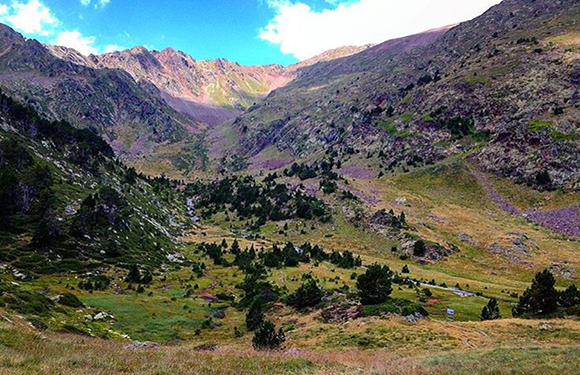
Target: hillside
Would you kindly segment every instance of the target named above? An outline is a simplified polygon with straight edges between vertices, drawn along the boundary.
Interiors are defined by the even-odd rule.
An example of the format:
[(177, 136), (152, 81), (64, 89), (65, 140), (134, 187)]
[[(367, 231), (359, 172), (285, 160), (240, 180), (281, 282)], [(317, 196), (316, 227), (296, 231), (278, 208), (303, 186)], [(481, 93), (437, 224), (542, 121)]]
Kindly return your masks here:
[(0, 196), (2, 207), (0, 234), (2, 248), (1, 255), (4, 270), (19, 280), (28, 280), (43, 275), (70, 272), (82, 272), (112, 264), (126, 267), (137, 261), (149, 267), (158, 267), (163, 263), (169, 262), (167, 257), (178, 252), (180, 245), (177, 236), (187, 223), (184, 203), (174, 196), (168, 182), (162, 179), (147, 179), (114, 160), (114, 152), (103, 140), (87, 129), (79, 130), (64, 122), (52, 122), (42, 118), (33, 110), (21, 105), (5, 95), (0, 93), (1, 112), (0, 117)]
[(434, 31), (385, 43), (355, 55), (304, 69), (300, 77), (236, 119), (229, 130), (240, 139), (235, 153), (242, 153), (253, 161), (261, 162), (278, 154), (281, 159), (309, 157), (330, 148), (338, 152), (345, 161), (349, 159), (349, 151), (375, 159), (373, 173), (386, 173), (428, 164), (446, 157), (468, 153), (484, 170), (542, 188), (564, 187), (577, 190), (580, 173), (578, 147), (578, 50), (573, 40), (577, 33), (580, 8), (575, 1), (539, 1), (507, 0), (475, 19), (447, 30)]
[(80, 128), (90, 128), (104, 138), (120, 156), (131, 157), (150, 152), (159, 144), (190, 139), (192, 132), (199, 132), (203, 127), (168, 106), (158, 95), (154, 88), (138, 84), (127, 74), (121, 71), (96, 69), (57, 58), (38, 42), (31, 39), (26, 39), (7, 26), (0, 24), (0, 85), (5, 92), (33, 107), (42, 114), (54, 120), (64, 120)]

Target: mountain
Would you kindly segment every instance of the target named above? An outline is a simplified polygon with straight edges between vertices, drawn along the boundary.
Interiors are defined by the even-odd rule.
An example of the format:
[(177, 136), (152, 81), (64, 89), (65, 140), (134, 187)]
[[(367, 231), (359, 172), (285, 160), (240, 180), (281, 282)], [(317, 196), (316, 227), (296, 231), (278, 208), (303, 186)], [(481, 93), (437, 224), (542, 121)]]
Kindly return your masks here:
[(71, 49), (57, 46), (46, 46), (54, 55), (69, 61), (95, 68), (119, 69), (128, 72), (136, 81), (154, 85), (159, 91), (163, 99), (176, 110), (200, 122), (210, 125), (220, 124), (235, 117), (249, 107), (260, 101), (273, 90), (284, 86), (294, 78), (297, 70), (310, 65), (349, 55), (367, 48), (368, 47), (343, 47), (329, 51), (305, 61), (285, 68), (279, 65), (244, 66), (226, 59), (199, 61), (180, 51), (170, 48), (159, 51), (150, 51), (141, 46), (127, 50), (86, 57)]
[(63, 53), (63, 48), (49, 47), (55, 55), (68, 58), (72, 61), (81, 60), (85, 65), (97, 68), (119, 69), (127, 72), (138, 82), (144, 82), (154, 85), (160, 92), (163, 99), (175, 109), (199, 121), (212, 125), (226, 121), (257, 101), (272, 90), (286, 84), (290, 78), (285, 72), (283, 66), (275, 65), (248, 67), (222, 59), (210, 61), (197, 61), (185, 53), (169, 48), (162, 51), (150, 51), (143, 47), (136, 47), (128, 50), (83, 58), (69, 53)]
[(326, 51), (309, 59), (293, 64), (287, 67), (287, 71), (297, 71), (303, 68), (311, 66), (316, 64), (333, 60), (353, 55), (361, 52), (373, 46), (374, 45), (368, 44), (369, 45), (357, 46), (346, 46), (340, 47)]
[(580, 188), (580, 170), (578, 106), (580, 67), (577, 45), (579, 5), (576, 1), (548, 1), (506, 0), (479, 17), (449, 29), (436, 30), (387, 42), (357, 54), (302, 69), (300, 75), (286, 87), (276, 90), (264, 100), (233, 121), (227, 131), (237, 135), (239, 142), (232, 153), (245, 155), (255, 165), (264, 165), (273, 160), (304, 158), (332, 149), (347, 162), (361, 155), (359, 163), (372, 164), (372, 173), (390, 173), (432, 163), (449, 156), (466, 154), (483, 169), (540, 188)]
[(26, 103), (50, 118), (56, 120), (65, 120), (80, 128), (90, 128), (104, 138), (120, 156), (131, 157), (150, 152), (159, 144), (184, 140), (191, 138), (191, 133), (200, 131), (203, 127), (198, 123), (174, 110), (162, 100), (156, 88), (150, 85), (140, 85), (128, 74), (120, 70), (104, 69), (97, 69), (85, 65), (77, 52), (69, 54), (75, 57), (72, 61), (57, 58), (44, 46), (34, 40), (26, 39), (7, 26), (0, 24), (0, 85), (5, 92)]
[(271, 91), (285, 85), (293, 79), (303, 67), (354, 53), (367, 47), (345, 47), (334, 50), (287, 68), (277, 65), (245, 66), (223, 59), (199, 61), (184, 53), (171, 48), (160, 51), (150, 51), (143, 47), (99, 55), (85, 56), (69, 47), (42, 45), (36, 41), (26, 39), (7, 26), (0, 24), (0, 84), (7, 93), (25, 102), (52, 119), (68, 121), (78, 127), (89, 127), (102, 136), (121, 157), (133, 159), (153, 152), (160, 146), (194, 142), (207, 125), (216, 125), (231, 119), (258, 102)]

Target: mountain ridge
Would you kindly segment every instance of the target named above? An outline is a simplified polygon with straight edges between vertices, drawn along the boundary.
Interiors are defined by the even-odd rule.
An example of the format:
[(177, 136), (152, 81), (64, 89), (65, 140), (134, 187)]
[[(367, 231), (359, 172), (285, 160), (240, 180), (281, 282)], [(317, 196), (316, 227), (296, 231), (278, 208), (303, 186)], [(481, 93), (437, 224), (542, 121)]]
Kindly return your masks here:
[(302, 68), (321, 62), (357, 53), (369, 47), (342, 47), (328, 51), (305, 61), (285, 67), (277, 64), (247, 66), (221, 58), (210, 60), (197, 60), (185, 53), (170, 47), (160, 50), (149, 50), (141, 45), (129, 49), (97, 55), (84, 56), (75, 50), (66, 47), (47, 45), (52, 54), (60, 58), (95, 68), (119, 69), (127, 72), (138, 82), (143, 82), (154, 85), (160, 92), (163, 99), (176, 110), (208, 125), (217, 125), (233, 118), (261, 100), (271, 92), (291, 82)]
[(0, 84), (6, 92), (29, 105), (52, 119), (68, 121), (78, 127), (89, 127), (106, 139), (120, 156), (131, 157), (153, 150), (159, 144), (184, 140), (202, 129), (201, 125), (175, 111), (157, 96), (154, 88), (138, 84), (125, 72), (118, 70), (100, 70), (55, 57), (41, 44), (33, 39), (27, 39), (7, 26), (0, 24)]

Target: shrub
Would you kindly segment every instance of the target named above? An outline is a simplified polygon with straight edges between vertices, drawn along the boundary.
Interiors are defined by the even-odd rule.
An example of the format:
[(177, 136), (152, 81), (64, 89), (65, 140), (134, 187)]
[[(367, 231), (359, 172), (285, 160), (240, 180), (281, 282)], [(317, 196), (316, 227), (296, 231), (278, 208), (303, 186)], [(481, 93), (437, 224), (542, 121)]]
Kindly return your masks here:
[(380, 316), (384, 314), (398, 314), (404, 316), (412, 315), (413, 314), (418, 313), (426, 317), (430, 314), (422, 307), (418, 304), (414, 303), (411, 301), (405, 299), (395, 298), (387, 298), (387, 301), (381, 304), (364, 306), (364, 316)]
[(559, 301), (560, 305), (564, 308), (569, 308), (575, 306), (580, 306), (580, 292), (575, 285), (572, 285), (564, 291), (560, 293), (559, 297)]
[(285, 336), (281, 328), (277, 333), (275, 325), (269, 321), (264, 321), (255, 333), (252, 341), (253, 347), (257, 350), (276, 350), (280, 349), (285, 340)]
[(545, 187), (547, 188), (551, 186), (552, 182), (549, 172), (545, 170), (541, 171), (536, 174), (536, 184), (540, 186), (541, 187)]
[(359, 291), (359, 296), (363, 305), (368, 305), (379, 304), (385, 302), (392, 291), (392, 278), (393, 274), (389, 267), (376, 264), (369, 267), (364, 274), (360, 275), (357, 280), (357, 287)]
[(415, 242), (413, 250), (413, 255), (419, 257), (421, 257), (425, 255), (427, 250), (426, 247), (425, 242), (422, 240), (418, 240), (420, 241)]
[(69, 307), (76, 308), (83, 307), (84, 305), (74, 294), (70, 293), (66, 293), (62, 295), (58, 301), (58, 303)]
[(296, 307), (297, 309), (301, 309), (314, 306), (321, 302), (324, 293), (318, 286), (315, 280), (309, 280), (288, 297), (287, 302), (288, 305)]
[(130, 283), (138, 283), (141, 281), (141, 277), (139, 269), (136, 264), (132, 264), (129, 268), (129, 272), (125, 280)]
[(494, 320), (501, 319), (501, 317), (498, 303), (496, 299), (495, 298), (491, 298), (488, 303), (483, 309), (481, 314), (481, 318), (483, 321), (488, 320)]

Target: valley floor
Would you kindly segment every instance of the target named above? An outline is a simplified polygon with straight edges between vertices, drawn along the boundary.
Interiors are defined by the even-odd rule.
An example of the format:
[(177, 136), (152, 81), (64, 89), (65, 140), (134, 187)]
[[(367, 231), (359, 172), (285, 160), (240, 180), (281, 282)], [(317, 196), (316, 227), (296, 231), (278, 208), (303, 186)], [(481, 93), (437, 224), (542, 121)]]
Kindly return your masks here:
[[(15, 284), (7, 275), (5, 279), (25, 292), (44, 293), (49, 297), (72, 291), (85, 304), (84, 308), (65, 308), (66, 315), (56, 310), (35, 320), (0, 309), (0, 374), (361, 374), (580, 374), (580, 319), (524, 320), (512, 319), (512, 308), (537, 271), (549, 268), (557, 274), (559, 289), (577, 282), (579, 240), (559, 235), (500, 208), (463, 163), (449, 163), (436, 168), (426, 168), (406, 175), (385, 177), (379, 180), (349, 179), (348, 188), (363, 197), (374, 197), (373, 202), (364, 202), (370, 214), (382, 209), (405, 213), (415, 235), (430, 241), (457, 246), (461, 250), (437, 262), (421, 262), (405, 258), (391, 249), (401, 242), (348, 219), (349, 207), (321, 195), (333, 208), (334, 220), (330, 223), (291, 221), (262, 225), (257, 240), (244, 237), (244, 222), (219, 213), (197, 225), (185, 237), (181, 255), (188, 261), (208, 264), (201, 275), (176, 263), (154, 273), (153, 282), (140, 294), (125, 281), (126, 270), (112, 267), (102, 273), (110, 277), (116, 288), (88, 291), (77, 286), (89, 276), (75, 273), (47, 275)], [(301, 312), (281, 303), (274, 304), (266, 316), (287, 333), (284, 349), (278, 352), (259, 352), (252, 350), (252, 333), (245, 328), (245, 311), (224, 300), (207, 300), (206, 296), (233, 295), (239, 300), (244, 273), (237, 267), (217, 265), (196, 248), (199, 242), (232, 244), (235, 238), (242, 249), (268, 247), (290, 241), (297, 245), (309, 242), (327, 249), (348, 250), (362, 257), (364, 266), (379, 262), (398, 272), (407, 265), (409, 276), (421, 281), (421, 289), (395, 285), (391, 297), (419, 303), (430, 315), (415, 322), (399, 315), (368, 316), (342, 323), (327, 323), (320, 319), (321, 311), (314, 309)], [(365, 268), (343, 269), (327, 261), (269, 269), (267, 280), (284, 291), (294, 291), (303, 283), (303, 275), (312, 275), (325, 290), (356, 290), (355, 279)], [(577, 204), (578, 194), (541, 193), (498, 179), (489, 179), (494, 189), (521, 211), (529, 207), (555, 210)], [(491, 297), (498, 299), (503, 320), (480, 322), (481, 311)], [(115, 317), (97, 322), (91, 318), (103, 311)], [(455, 309), (455, 321), (447, 321), (446, 308)], [(141, 347), (132, 340), (156, 342), (150, 347)], [(425, 288), (430, 289), (430, 298), (421, 298)], [(225, 257), (232, 263), (233, 254)]]

